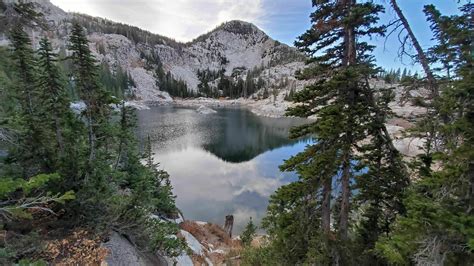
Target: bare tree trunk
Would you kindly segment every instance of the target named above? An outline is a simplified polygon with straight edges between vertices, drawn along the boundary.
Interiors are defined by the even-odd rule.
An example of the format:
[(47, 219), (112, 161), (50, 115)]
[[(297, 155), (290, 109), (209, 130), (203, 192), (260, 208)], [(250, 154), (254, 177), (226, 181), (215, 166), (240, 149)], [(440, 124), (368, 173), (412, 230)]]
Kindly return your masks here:
[(323, 187), (322, 195), (321, 214), (321, 223), (322, 229), (325, 235), (328, 236), (330, 232), (330, 224), (331, 204), (330, 206), (331, 200), (332, 182), (332, 178), (327, 178), (324, 180)]
[[(422, 67), (427, 79), (428, 83), (428, 88), (431, 93), (431, 99), (433, 100), (439, 97), (439, 90), (438, 85), (429, 64), (427, 57), (412, 30), (407, 20), (402, 11), (395, 0), (390, 0), (390, 4), (398, 16), (400, 21), (405, 29), (417, 53), (417, 58)], [(429, 134), (426, 138), (427, 144), (427, 149), (425, 153), (427, 158), (431, 158), (432, 154), (430, 145), (434, 140), (433, 138), (435, 134), (435, 127), (433, 123), (435, 119), (433, 111), (428, 109), (428, 120), (430, 124)], [(430, 170), (432, 164), (431, 160), (425, 160), (425, 169)], [(446, 122), (447, 122), (446, 116), (441, 118)], [(403, 47), (404, 43), (401, 44)]]
[(232, 234), (234, 219), (233, 215), (227, 215), (225, 218), (225, 222), (224, 231), (228, 234), (230, 238), (232, 238)]
[(408, 34), (409, 37), (417, 53), (417, 58), (422, 66), (427, 78), (429, 87), (431, 91), (433, 99), (439, 96), (438, 86), (437, 85), (436, 80), (430, 67), (429, 68), (429, 63), (427, 57), (412, 30), (407, 20), (402, 11), (397, 4), (396, 0), (390, 0), (391, 5), (396, 13)]
[(87, 111), (88, 121), (88, 126), (89, 150), (89, 167), (92, 167), (93, 161), (94, 161), (96, 156), (95, 151), (96, 141), (96, 137), (94, 133), (93, 126), (94, 122), (92, 116), (90, 112), (90, 110)]
[(348, 222), (350, 206), (350, 193), (351, 195), (350, 186), (350, 179), (351, 175), (350, 166), (350, 158), (346, 154), (344, 159), (341, 180), (341, 188), (342, 186), (341, 195), (341, 199), (339, 229), (339, 235), (342, 241), (347, 239), (348, 226)]

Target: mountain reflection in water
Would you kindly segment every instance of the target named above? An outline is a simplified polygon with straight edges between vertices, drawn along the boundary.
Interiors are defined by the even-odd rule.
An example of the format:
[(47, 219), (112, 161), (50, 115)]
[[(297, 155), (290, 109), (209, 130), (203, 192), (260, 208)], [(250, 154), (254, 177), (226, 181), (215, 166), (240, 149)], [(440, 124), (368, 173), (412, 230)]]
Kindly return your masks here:
[(259, 117), (244, 109), (217, 109), (218, 113), (205, 115), (191, 109), (168, 106), (161, 106), (146, 110), (139, 111), (139, 135), (143, 141), (148, 134), (152, 140), (156, 160), (170, 175), (177, 198), (177, 205), (183, 212), (186, 219), (201, 220), (223, 225), (225, 215), (234, 214), (234, 231), (238, 234), (248, 221), (250, 215), (257, 223), (264, 216), (270, 195), (279, 187), (295, 179), (295, 173), (281, 173), (277, 168), (284, 160), (304, 149), (310, 140), (289, 140), (288, 135), (290, 127), (304, 123), (303, 119), (281, 118), (269, 118)]

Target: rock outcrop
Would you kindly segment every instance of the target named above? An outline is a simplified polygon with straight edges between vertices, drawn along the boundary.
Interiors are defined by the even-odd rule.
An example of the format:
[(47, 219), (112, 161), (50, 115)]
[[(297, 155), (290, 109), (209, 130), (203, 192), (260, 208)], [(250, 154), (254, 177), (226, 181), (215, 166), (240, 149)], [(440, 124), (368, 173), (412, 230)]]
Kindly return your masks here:
[(197, 113), (198, 111), (198, 113), (206, 115), (209, 114), (217, 113), (218, 112), (204, 105), (199, 106), (196, 110)]

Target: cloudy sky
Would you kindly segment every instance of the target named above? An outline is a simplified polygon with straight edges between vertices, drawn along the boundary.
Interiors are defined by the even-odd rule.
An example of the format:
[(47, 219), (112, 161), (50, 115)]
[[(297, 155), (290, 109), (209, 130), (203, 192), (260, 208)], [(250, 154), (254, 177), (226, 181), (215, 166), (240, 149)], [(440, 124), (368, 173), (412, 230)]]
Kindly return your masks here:
[[(65, 10), (79, 12), (101, 17), (137, 26), (155, 33), (174, 38), (180, 41), (188, 41), (212, 29), (221, 23), (235, 19), (239, 19), (253, 23), (277, 40), (292, 45), (295, 39), (310, 26), (309, 15), (312, 9), (310, 0), (52, 0), (50, 1)], [(449, 14), (457, 13), (457, 0), (398, 0), (399, 3), (412, 25), (423, 46), (427, 47), (430, 43), (431, 36), (422, 11), (423, 5), (433, 3), (444, 13)], [(396, 59), (396, 53), (398, 48), (396, 38), (385, 43), (384, 39), (380, 38), (373, 40), (377, 46), (376, 54), (379, 64), (387, 68), (410, 66), (410, 62)], [(385, 22), (394, 17), (394, 12), (387, 8), (387, 13), (381, 17)], [(381, 0), (385, 4), (389, 0)]]
[(294, 38), (309, 26), (309, 14), (311, 10), (311, 1), (307, 0), (237, 0), (118, 0), (52, 0), (51, 2), (65, 10), (84, 13), (95, 16), (105, 17), (115, 21), (125, 22), (181, 41), (188, 41), (212, 29), (221, 23), (236, 19), (252, 22), (264, 30), (273, 33), (272, 37), (292, 43)]

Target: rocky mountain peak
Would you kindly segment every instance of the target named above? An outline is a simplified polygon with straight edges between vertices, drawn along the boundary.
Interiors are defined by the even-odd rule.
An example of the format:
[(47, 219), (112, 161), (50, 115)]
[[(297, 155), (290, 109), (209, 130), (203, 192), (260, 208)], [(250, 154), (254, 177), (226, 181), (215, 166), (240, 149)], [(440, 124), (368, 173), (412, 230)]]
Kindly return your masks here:
[(246, 35), (244, 34), (264, 33), (258, 27), (251, 23), (239, 20), (234, 20), (227, 22), (218, 27), (218, 29), (224, 30), (233, 33)]
[[(197, 92), (204, 87), (222, 94), (224, 82), (228, 86), (242, 86), (244, 81), (257, 88), (245, 96), (268, 95), (268, 91), (275, 88), (287, 92), (290, 88), (297, 89), (303, 86), (302, 82), (294, 80), (293, 73), (304, 66), (302, 55), (293, 48), (272, 39), (254, 24), (239, 20), (234, 20), (223, 23), (212, 30), (187, 43), (183, 43), (133, 26), (83, 14), (66, 12), (53, 4), (48, 0), (25, 0), (33, 3), (39, 12), (43, 13), (47, 23), (53, 31), (43, 31), (39, 29), (29, 29), (35, 44), (41, 36), (48, 35), (56, 50), (67, 49), (67, 36), (72, 22), (78, 22), (85, 27), (90, 42), (90, 46), (99, 62), (108, 66), (112, 72), (119, 68), (129, 73), (135, 82), (135, 94), (139, 100), (157, 101), (164, 98), (171, 99), (163, 91), (173, 91), (169, 88), (180, 86), (181, 90)], [(0, 35), (0, 45), (8, 44), (7, 37)], [(2, 0), (12, 4), (13, 0)]]

